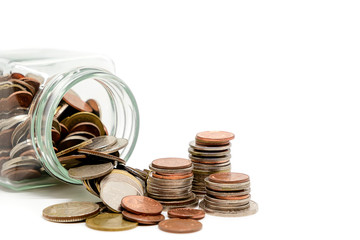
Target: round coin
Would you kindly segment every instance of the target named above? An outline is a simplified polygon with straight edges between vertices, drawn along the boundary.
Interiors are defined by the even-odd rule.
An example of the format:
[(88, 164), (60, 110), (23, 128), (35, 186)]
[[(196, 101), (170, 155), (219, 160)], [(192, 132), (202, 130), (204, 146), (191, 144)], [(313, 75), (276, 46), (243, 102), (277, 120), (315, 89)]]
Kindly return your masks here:
[(231, 172), (223, 172), (219, 173), (211, 174), (209, 177), (209, 181), (219, 183), (229, 183), (227, 184), (235, 183), (239, 183), (248, 182), (249, 180), (249, 176), (245, 174), (241, 173)]
[(106, 231), (117, 231), (128, 230), (134, 228), (139, 224), (135, 222), (131, 222), (124, 220), (122, 214), (112, 213), (101, 213), (95, 217), (87, 219), (86, 222), (86, 226), (93, 229), (97, 230)]
[(162, 205), (157, 201), (148, 197), (142, 196), (127, 196), (123, 198), (121, 202), (121, 206), (128, 211), (137, 214), (153, 215), (157, 215), (161, 213), (163, 209)]
[(70, 90), (63, 96), (63, 100), (72, 107), (79, 111), (84, 112), (92, 112), (92, 108), (86, 103), (76, 94), (74, 92)]
[(181, 169), (188, 168), (192, 166), (192, 162), (188, 159), (182, 158), (160, 158), (152, 161), (152, 166), (156, 168), (165, 169)]
[(185, 208), (173, 208), (175, 209), (170, 209), (168, 212), (168, 217), (171, 218), (189, 218), (197, 220), (203, 219), (205, 216), (205, 211), (201, 209)]
[(86, 219), (94, 216), (99, 213), (99, 207), (96, 203), (88, 202), (67, 202), (53, 205), (48, 207), (43, 210), (43, 216), (45, 220), (56, 222), (75, 222), (82, 221)]
[(106, 136), (100, 136), (92, 139), (92, 143), (83, 148), (83, 149), (94, 150), (98, 150), (104, 148), (110, 147), (115, 144), (117, 143), (117, 138), (113, 136), (109, 136), (105, 135)]
[(161, 214), (157, 215), (148, 215), (138, 214), (134, 214), (125, 210), (123, 210), (122, 213), (123, 217), (127, 220), (136, 222), (140, 224), (149, 225), (153, 225), (158, 223), (164, 220), (165, 219), (164, 215)]
[(196, 140), (198, 140), (202, 142), (217, 143), (217, 142), (221, 143), (230, 141), (231, 140), (235, 138), (234, 134), (229, 132), (223, 131), (203, 131), (205, 132), (201, 132), (197, 133), (196, 138)]
[(189, 146), (196, 150), (201, 151), (211, 151), (209, 152), (224, 151), (230, 149), (231, 145), (231, 143), (227, 144), (228, 145), (216, 146), (208, 146), (200, 145), (196, 144), (195, 140), (194, 140), (189, 143)]
[(114, 166), (111, 162), (106, 162), (108, 163), (98, 164), (84, 165), (79, 167), (71, 168), (68, 171), (69, 176), (72, 178), (80, 180), (85, 180), (98, 178), (106, 175), (112, 171)]
[(167, 232), (176, 233), (188, 233), (195, 232), (201, 230), (202, 226), (202, 224), (198, 221), (193, 219), (189, 219), (171, 218), (173, 219), (168, 219), (161, 222), (160, 222), (158, 226), (160, 230)]

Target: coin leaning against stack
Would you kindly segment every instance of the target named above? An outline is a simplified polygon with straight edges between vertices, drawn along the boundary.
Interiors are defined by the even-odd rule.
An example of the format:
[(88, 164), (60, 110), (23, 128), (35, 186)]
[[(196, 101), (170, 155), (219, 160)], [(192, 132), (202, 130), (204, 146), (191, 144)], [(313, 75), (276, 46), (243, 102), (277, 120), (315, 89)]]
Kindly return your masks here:
[(230, 157), (231, 159), (230, 149), (231, 145), (230, 140), (234, 139), (234, 134), (229, 132), (221, 131), (204, 131), (196, 134), (195, 140), (189, 143), (190, 146), (188, 150), (189, 154), (189, 157), (193, 163), (193, 168), (194, 178), (192, 186), (192, 190), (197, 196), (201, 197), (206, 194), (205, 187), (205, 178), (214, 173), (221, 172), (228, 172), (231, 170)]
[(224, 172), (222, 173), (218, 173), (212, 174), (205, 179), (206, 185), (206, 194), (204, 198), (200, 204), (201, 209), (202, 208), (208, 213), (221, 216), (245, 216), (257, 213), (257, 204), (251, 200), (250, 189), (250, 180), (248, 175), (242, 173), (228, 172)]
[(191, 192), (193, 176), (192, 170), (193, 168), (192, 163), (189, 159), (179, 158), (160, 158), (153, 161), (152, 162), (149, 167), (151, 171), (147, 180), (147, 192), (148, 196), (159, 201), (166, 209), (178, 207), (192, 207), (197, 206), (198, 201), (195, 194)]

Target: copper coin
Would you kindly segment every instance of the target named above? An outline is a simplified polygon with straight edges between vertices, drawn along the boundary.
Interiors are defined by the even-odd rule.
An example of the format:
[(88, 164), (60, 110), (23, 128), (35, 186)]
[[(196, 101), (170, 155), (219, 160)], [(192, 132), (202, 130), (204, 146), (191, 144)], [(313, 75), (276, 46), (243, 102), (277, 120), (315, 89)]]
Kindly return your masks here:
[(136, 222), (140, 224), (149, 225), (153, 225), (158, 223), (164, 220), (165, 219), (164, 215), (161, 214), (157, 215), (148, 215), (138, 214), (134, 214), (125, 210), (123, 210), (122, 213), (123, 217), (127, 220)]
[(29, 107), (32, 101), (33, 96), (30, 92), (24, 91), (18, 91), (8, 96), (10, 97), (6, 98), (7, 102), (7, 106), (4, 108), (10, 110), (16, 107), (25, 107), (25, 108)]
[(173, 174), (175, 175), (164, 175), (158, 174), (153, 172), (152, 175), (152, 177), (162, 179), (176, 180), (188, 178), (194, 175), (192, 174), (194, 173), (191, 173), (179, 175)]
[(12, 169), (3, 175), (6, 177), (10, 180), (13, 181), (21, 181), (21, 180), (37, 178), (41, 176), (41, 172), (39, 170), (26, 168), (16, 168)]
[(96, 136), (100, 136), (101, 132), (99, 128), (96, 124), (89, 122), (81, 122), (77, 124), (71, 129), (70, 128), (70, 133), (74, 132), (83, 131), (88, 132)]
[(89, 139), (84, 137), (78, 136), (72, 136), (64, 139), (59, 143), (58, 148), (59, 151), (62, 151), (66, 149), (70, 148), (83, 142)]
[(63, 97), (63, 100), (72, 107), (79, 111), (84, 112), (92, 112), (92, 108), (86, 103), (76, 94), (72, 91), (68, 91)]
[(12, 147), (11, 138), (12, 134), (14, 131), (14, 129), (6, 129), (8, 130), (1, 131), (0, 134), (0, 145), (1, 147), (6, 148)]
[(55, 129), (51, 129), (52, 139), (54, 142), (58, 142), (61, 138), (61, 135), (59, 131)]
[(189, 219), (171, 218), (173, 219), (168, 219), (161, 222), (160, 222), (158, 226), (160, 230), (167, 232), (176, 233), (189, 233), (198, 231), (202, 229), (202, 224), (198, 221), (193, 219)]
[(26, 90), (27, 91), (31, 93), (33, 96), (35, 93), (35, 88), (23, 81), (19, 80), (15, 80), (17, 79), (9, 81), (15, 84), (17, 84), (25, 88)]
[(128, 211), (137, 214), (155, 215), (159, 215), (162, 211), (163, 210), (163, 206), (157, 201), (148, 197), (142, 196), (127, 196), (122, 199), (121, 206)]
[(171, 218), (189, 218), (197, 220), (203, 219), (205, 216), (205, 211), (201, 209), (185, 208), (173, 208), (175, 209), (170, 209), (168, 212), (168, 216)]
[(230, 183), (228, 184), (235, 183), (239, 183), (248, 182), (249, 180), (249, 176), (245, 174), (241, 173), (231, 172), (223, 172), (219, 173), (211, 174), (209, 177), (209, 181), (217, 183)]
[(38, 79), (27, 77), (19, 79), (22, 80), (26, 83), (30, 85), (35, 89), (35, 93), (37, 92), (41, 84), (40, 81), (36, 80)]
[(216, 196), (216, 198), (226, 200), (242, 200), (250, 197), (249, 193), (248, 195), (238, 196)]
[(92, 109), (94, 114), (95, 114), (100, 117), (100, 109), (99, 105), (96, 100), (92, 99), (87, 100), (86, 102)]
[(165, 169), (181, 169), (188, 168), (192, 166), (192, 162), (188, 159), (180, 158), (160, 158), (152, 161), (152, 166), (156, 168)]
[(11, 76), (12, 79), (19, 79), (24, 78), (24, 75), (23, 75), (19, 73), (12, 73)]
[(235, 137), (233, 133), (228, 132), (224, 131), (206, 131), (198, 133), (197, 132), (196, 139), (197, 140), (204, 142), (227, 142), (231, 140)]
[(69, 133), (69, 131), (65, 125), (61, 123), (60, 122), (61, 132), (61, 138), (65, 138)]
[(95, 156), (101, 159), (97, 159), (99, 160), (108, 160), (115, 161), (122, 164), (126, 164), (126, 161), (122, 159), (119, 157), (112, 155), (96, 151), (92, 150), (84, 149), (78, 149), (78, 152), (81, 153), (88, 155)]

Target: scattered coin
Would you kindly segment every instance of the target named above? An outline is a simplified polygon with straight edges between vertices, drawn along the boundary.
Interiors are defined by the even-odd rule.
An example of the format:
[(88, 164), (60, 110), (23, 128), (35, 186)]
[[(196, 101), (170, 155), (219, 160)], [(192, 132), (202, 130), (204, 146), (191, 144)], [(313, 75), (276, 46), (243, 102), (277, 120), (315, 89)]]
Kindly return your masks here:
[(136, 214), (153, 215), (157, 215), (161, 213), (163, 209), (163, 206), (157, 201), (148, 197), (142, 196), (127, 196), (122, 199), (121, 206), (128, 211)]
[(136, 214), (123, 210), (122, 213), (123, 217), (127, 220), (139, 223), (139, 224), (148, 225), (153, 225), (157, 224), (165, 219), (164, 215), (160, 214), (156, 215), (152, 215)]
[(53, 205), (48, 207), (43, 210), (43, 216), (45, 220), (56, 222), (78, 222), (94, 216), (99, 213), (99, 205), (95, 203), (89, 202), (67, 202)]
[(127, 230), (135, 228), (138, 224), (138, 223), (125, 220), (123, 218), (122, 214), (114, 213), (102, 213), (92, 218), (88, 218), (86, 221), (86, 226), (93, 229), (97, 230), (106, 231), (120, 231)]
[(205, 216), (205, 211), (201, 209), (185, 208), (173, 208), (175, 209), (170, 209), (168, 212), (168, 216), (171, 218), (189, 218), (197, 220), (203, 219)]
[(161, 222), (160, 222), (158, 226), (160, 230), (167, 232), (176, 233), (189, 233), (196, 232), (202, 229), (202, 224), (198, 221), (193, 219), (189, 219), (171, 218), (173, 219), (168, 219)]

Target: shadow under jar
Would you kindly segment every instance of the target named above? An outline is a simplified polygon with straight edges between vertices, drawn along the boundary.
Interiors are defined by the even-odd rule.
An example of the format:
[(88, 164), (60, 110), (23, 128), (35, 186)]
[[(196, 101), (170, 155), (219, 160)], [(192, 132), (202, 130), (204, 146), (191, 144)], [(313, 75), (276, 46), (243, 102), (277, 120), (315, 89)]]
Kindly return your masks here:
[[(59, 160), (57, 156), (59, 145), (63, 148), (67, 145), (58, 141), (72, 133), (63, 123), (66, 117), (77, 113), (88, 116), (95, 121), (88, 123), (88, 132), (84, 131), (82, 136), (78, 137), (74, 144), (90, 138), (96, 135), (109, 135), (129, 140), (127, 146), (118, 153), (123, 160), (127, 161), (132, 153), (136, 144), (139, 128), (139, 117), (138, 108), (134, 96), (126, 84), (116, 76), (113, 62), (104, 56), (55, 50), (18, 50), (0, 53), (0, 185), (15, 190), (22, 190), (53, 185), (61, 181), (73, 184), (81, 184), (81, 181), (69, 177), (67, 169)], [(100, 129), (99, 133), (91, 131), (92, 127)], [(75, 127), (81, 132), (83, 125)], [(99, 127), (99, 118), (104, 128)]]

